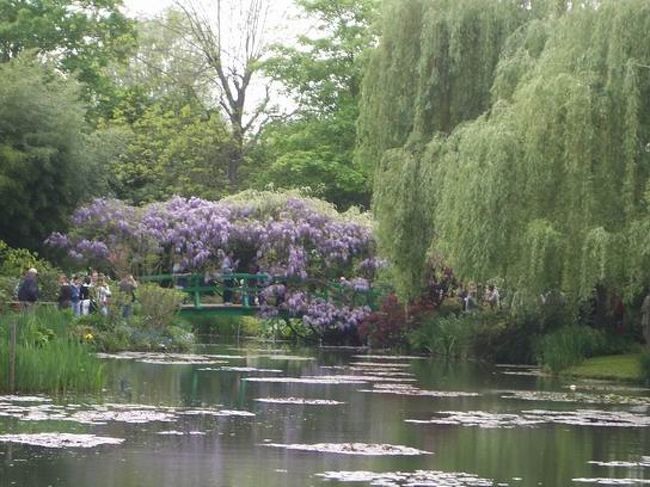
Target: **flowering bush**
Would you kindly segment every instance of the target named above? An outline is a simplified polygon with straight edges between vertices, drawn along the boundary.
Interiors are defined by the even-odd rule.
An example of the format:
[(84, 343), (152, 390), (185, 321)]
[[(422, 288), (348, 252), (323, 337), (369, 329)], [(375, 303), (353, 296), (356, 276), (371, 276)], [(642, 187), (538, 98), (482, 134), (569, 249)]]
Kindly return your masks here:
[[(347, 296), (369, 291), (376, 270), (384, 264), (374, 254), (375, 247), (369, 215), (352, 210), (340, 215), (332, 205), (317, 199), (300, 197), (296, 193), (260, 192), (248, 191), (217, 202), (194, 198), (175, 197), (168, 201), (135, 208), (117, 200), (97, 199), (76, 211), (72, 217), (73, 229), (67, 236), (56, 232), (49, 237), (48, 244), (66, 249), (71, 258), (105, 266), (126, 260), (131, 269), (139, 274), (169, 272), (173, 267), (188, 272), (200, 272), (220, 268), (225, 256), (231, 252), (238, 263), (236, 271), (245, 272), (254, 268), (274, 278), (273, 284), (263, 291), (264, 315), (273, 316), (282, 311), (293, 317), (301, 317), (306, 325), (316, 329), (346, 329), (357, 326), (368, 310)], [(332, 281), (340, 280), (348, 290), (335, 297), (318, 298)]]

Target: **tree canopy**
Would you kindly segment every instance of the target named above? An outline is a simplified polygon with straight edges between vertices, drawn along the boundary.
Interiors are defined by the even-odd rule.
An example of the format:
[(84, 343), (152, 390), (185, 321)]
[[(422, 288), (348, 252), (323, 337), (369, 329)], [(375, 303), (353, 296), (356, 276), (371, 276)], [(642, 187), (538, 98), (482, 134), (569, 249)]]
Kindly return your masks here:
[(354, 152), (361, 78), (368, 52), (376, 38), (373, 24), (377, 11), (377, 0), (347, 0), (325, 1), (319, 0), (298, 0), (298, 4), (306, 17), (315, 23), (315, 35), (300, 35), (293, 44), (274, 46), (273, 54), (264, 64), (265, 73), (282, 84), (298, 107), (291, 120), (273, 124), (264, 132), (263, 142), (271, 163), (260, 179), (265, 183), (271, 182), (277, 187), (290, 188), (309, 187), (318, 195), (344, 208), (354, 205), (368, 206), (370, 189), (366, 172), (354, 162)]
[(124, 58), (135, 44), (135, 38), (132, 21), (126, 18), (120, 10), (122, 0), (0, 0), (0, 62), (8, 62), (26, 51), (34, 51), (66, 72), (75, 74), (83, 83), (82, 87), (87, 99), (99, 104), (108, 102), (114, 88), (106, 75), (105, 69), (112, 61)]
[(87, 134), (84, 105), (79, 100), (80, 88), (77, 83), (29, 58), (24, 58), (0, 64), (0, 183), (0, 203), (3, 207), (0, 222), (0, 238), (13, 247), (38, 248), (48, 234), (55, 228), (60, 228), (81, 199), (98, 189), (103, 173), (100, 169), (102, 161), (91, 138)]
[[(394, 20), (373, 57), (365, 83), (361, 125), (361, 157), (377, 168), (375, 184), (380, 246), (396, 264), (404, 294), (408, 285), (418, 287), (425, 258), (434, 256), (448, 262), (462, 278), (485, 280), (501, 276), (509, 287), (531, 296), (549, 289), (562, 290), (572, 303), (588, 296), (596, 284), (619, 290), (630, 299), (649, 282), (650, 247), (646, 239), (650, 228), (648, 178), (650, 171), (650, 45), (644, 41), (650, 24), (650, 5), (641, 0), (565, 2), (533, 2), (525, 8), (520, 2), (423, 0), (419, 2), (389, 2), (386, 17)], [(414, 197), (405, 197), (397, 188), (395, 176), (425, 186)], [(401, 97), (395, 92), (402, 83), (406, 87)], [(429, 227), (424, 232), (414, 223)], [(398, 114), (392, 122), (389, 113)]]

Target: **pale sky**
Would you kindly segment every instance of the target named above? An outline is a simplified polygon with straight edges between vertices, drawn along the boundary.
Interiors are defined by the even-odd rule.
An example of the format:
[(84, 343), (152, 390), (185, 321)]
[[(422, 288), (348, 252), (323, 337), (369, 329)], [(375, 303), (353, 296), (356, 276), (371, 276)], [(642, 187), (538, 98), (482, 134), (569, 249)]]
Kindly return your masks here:
[[(310, 21), (299, 16), (299, 10), (295, 5), (293, 0), (264, 0), (268, 6), (265, 40), (267, 44), (280, 43), (290, 44), (298, 35), (308, 33), (314, 25)], [(155, 16), (174, 4), (174, 0), (123, 0), (127, 15), (138, 18), (143, 18)], [(252, 106), (258, 103), (262, 98), (265, 85), (269, 84), (268, 80), (259, 79), (252, 82), (247, 105)], [(273, 103), (281, 107), (283, 111), (291, 111), (295, 105), (285, 96), (280, 93), (279, 85), (272, 88)], [(208, 15), (214, 10), (215, 0), (195, 0)], [(228, 24), (228, 18), (223, 18), (224, 24)], [(236, 3), (242, 0), (229, 0)]]

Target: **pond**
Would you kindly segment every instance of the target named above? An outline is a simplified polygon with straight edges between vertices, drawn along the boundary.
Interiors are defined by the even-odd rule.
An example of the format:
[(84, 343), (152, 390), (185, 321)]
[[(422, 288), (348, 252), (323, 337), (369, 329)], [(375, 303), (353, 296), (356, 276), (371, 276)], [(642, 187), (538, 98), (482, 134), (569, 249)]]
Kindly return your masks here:
[(533, 368), (490, 366), (474, 362), (444, 363), (417, 357), (375, 355), (356, 350), (304, 350), (276, 344), (254, 342), (238, 346), (227, 344), (200, 347), (194, 354), (123, 354), (102, 356), (111, 380), (102, 398), (77, 398), (61, 404), (42, 396), (0, 396), (0, 486), (222, 486), (247, 487), (353, 485), (408, 486), (533, 486), (650, 485), (650, 390), (600, 382), (564, 382), (545, 376)]

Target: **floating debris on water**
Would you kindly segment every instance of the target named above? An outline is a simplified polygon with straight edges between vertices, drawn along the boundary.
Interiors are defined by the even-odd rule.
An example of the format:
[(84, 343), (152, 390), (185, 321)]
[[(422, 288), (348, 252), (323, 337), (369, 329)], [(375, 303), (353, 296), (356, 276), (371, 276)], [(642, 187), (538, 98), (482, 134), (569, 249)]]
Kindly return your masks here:
[(475, 392), (451, 391), (428, 390), (420, 389), (409, 384), (375, 384), (373, 389), (364, 389), (358, 390), (358, 392), (388, 394), (411, 396), (426, 396), (443, 398), (466, 397), (473, 397), (480, 396), (480, 394)]
[(501, 396), (502, 399), (533, 401), (562, 402), (593, 404), (609, 404), (639, 406), (650, 406), (650, 398), (637, 396), (627, 396), (616, 394), (596, 394), (577, 392), (528, 391), (505, 391)]
[(48, 448), (89, 448), (101, 445), (118, 445), (125, 441), (124, 439), (107, 437), (101, 437), (90, 434), (52, 433), (39, 433), (35, 434), (14, 434), (0, 435), (0, 442), (11, 443), (17, 443)]
[[(623, 392), (646, 393), (650, 390), (649, 388), (629, 385), (624, 385), (608, 381), (604, 381), (592, 379), (583, 379), (575, 384), (577, 390), (598, 391), (602, 393), (606, 393), (612, 391)], [(569, 388), (571, 386), (564, 386), (565, 388)]]
[(360, 372), (365, 375), (371, 376), (376, 375), (376, 376), (391, 377), (415, 377), (415, 374), (398, 369), (394, 370), (383, 369), (379, 370), (375, 370), (370, 368), (358, 367), (350, 367), (349, 370), (355, 372)]
[(650, 457), (645, 456), (639, 461), (634, 462), (628, 461), (590, 461), (587, 463), (602, 467), (613, 468), (636, 468), (640, 467), (645, 468), (650, 468)]
[(41, 396), (15, 395), (0, 395), (0, 403), (5, 402), (52, 402), (52, 399), (45, 396)]
[(582, 483), (589, 483), (603, 485), (650, 485), (650, 480), (639, 479), (635, 478), (575, 478), (571, 481)]
[(375, 369), (380, 367), (382, 370), (387, 369), (404, 369), (412, 367), (407, 363), (392, 363), (370, 362), (352, 362), (349, 367), (359, 367)]
[(526, 370), (499, 370), (499, 373), (503, 375), (520, 376), (545, 377), (550, 376), (541, 369), (528, 369)]
[(264, 446), (293, 450), (308, 451), (324, 453), (334, 453), (350, 455), (379, 456), (403, 456), (428, 455), (433, 453), (426, 451), (410, 447), (398, 445), (382, 444), (352, 443), (328, 443), (306, 444), (289, 444), (265, 443)]
[(220, 371), (243, 372), (249, 372), (254, 373), (252, 372), (265, 373), (283, 373), (284, 371), (280, 369), (263, 369), (252, 367), (237, 367), (226, 366), (222, 367), (211, 368), (209, 367), (196, 369), (202, 371)]
[(300, 361), (314, 361), (317, 359), (313, 357), (300, 356), (284, 355), (278, 355), (273, 354), (269, 355), (266, 355), (262, 357), (267, 358), (273, 360)]
[(485, 428), (508, 428), (537, 426), (543, 424), (560, 424), (572, 426), (613, 427), (650, 427), (650, 417), (645, 415), (622, 411), (610, 411), (588, 410), (564, 411), (530, 410), (515, 414), (492, 413), (481, 411), (444, 411), (436, 413), (436, 417), (426, 420), (408, 419), (404, 422), (420, 424), (456, 425)]
[[(154, 352), (120, 352), (115, 354), (97, 353), (96, 356), (103, 359), (123, 359), (133, 360), (140, 363), (163, 365), (181, 365), (204, 364), (225, 364), (230, 363), (226, 360), (218, 360), (215, 355), (195, 354), (169, 353)], [(238, 358), (241, 356), (234, 356), (231, 358)]]
[(334, 400), (316, 399), (299, 398), (295, 397), (277, 398), (272, 398), (268, 397), (266, 398), (256, 398), (255, 401), (260, 402), (276, 404), (285, 404), (308, 405), (341, 405), (346, 403), (344, 402)]
[(183, 415), (199, 415), (219, 417), (254, 417), (255, 413), (243, 410), (223, 410), (201, 409), (192, 409), (188, 410), (178, 411), (178, 414)]
[(302, 378), (308, 379), (317, 378), (321, 378), (329, 380), (336, 380), (340, 379), (352, 381), (371, 382), (416, 382), (416, 379), (409, 377), (405, 378), (401, 377), (398, 379), (394, 378), (396, 377), (380, 375), (383, 372), (378, 370), (376, 374), (352, 375), (333, 375), (311, 376), (303, 376)]
[(153, 422), (174, 422), (178, 418), (173, 413), (160, 411), (153, 411), (149, 409), (117, 410), (99, 409), (98, 410), (80, 411), (72, 414), (64, 420), (86, 424), (103, 425), (109, 422), (120, 422), (134, 424), (141, 424)]
[(408, 419), (404, 421), (408, 423), (421, 424), (456, 425), (469, 426), (474, 426), (482, 428), (510, 428), (526, 426), (533, 426), (547, 423), (547, 419), (532, 415), (527, 415), (492, 413), (477, 411), (460, 412), (456, 411), (444, 411), (436, 414), (441, 416), (427, 420), (420, 420)]
[(163, 431), (157, 432), (158, 435), (169, 436), (205, 436), (206, 434), (205, 432), (199, 431), (194, 431), (184, 432), (173, 430), (169, 430), (171, 431)]
[[(424, 470), (418, 470), (413, 472), (388, 472), (380, 473), (365, 471), (329, 471), (317, 474), (315, 475), (326, 480), (342, 482), (365, 482), (372, 486), (392, 487), (409, 486), (463, 487), (493, 487), (494, 481), (487, 479), (481, 478), (473, 474)], [(506, 484), (498, 484), (505, 486)]]
[(341, 376), (314, 376), (312, 377), (245, 377), (241, 379), (242, 381), (277, 383), (291, 383), (314, 384), (336, 385), (353, 384), (364, 384), (368, 382), (368, 380), (354, 380), (338, 378)]
[(359, 355), (353, 355), (352, 357), (356, 359), (387, 360), (425, 360), (428, 358), (423, 356), (401, 355), (368, 355), (363, 354)]
[(82, 406), (73, 404), (64, 406), (59, 406), (46, 403), (27, 405), (20, 403), (0, 404), (0, 416), (16, 418), (21, 421), (50, 421), (54, 420), (74, 422), (82, 424), (99, 425), (104, 425), (110, 422), (118, 422), (134, 424), (141, 424), (155, 422), (174, 422), (184, 415), (202, 415), (220, 417), (255, 416), (255, 414), (247, 411), (229, 410), (213, 408), (197, 409), (180, 408), (133, 404), (114, 404), (92, 405)]

